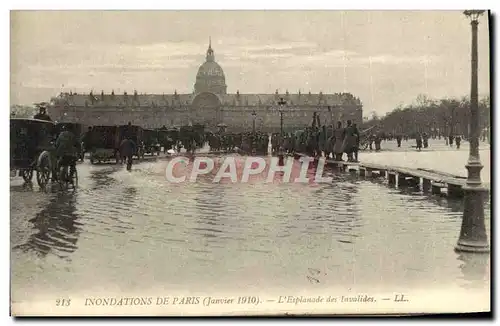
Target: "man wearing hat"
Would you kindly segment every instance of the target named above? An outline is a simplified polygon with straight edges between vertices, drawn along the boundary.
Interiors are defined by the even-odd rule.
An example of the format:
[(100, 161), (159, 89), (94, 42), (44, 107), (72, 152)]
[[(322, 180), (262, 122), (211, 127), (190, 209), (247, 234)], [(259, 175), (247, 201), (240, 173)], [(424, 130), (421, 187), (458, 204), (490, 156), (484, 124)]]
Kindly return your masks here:
[(52, 121), (50, 117), (49, 116), (46, 111), (46, 107), (44, 106), (40, 106), (39, 111), (34, 117), (34, 119), (49, 121)]

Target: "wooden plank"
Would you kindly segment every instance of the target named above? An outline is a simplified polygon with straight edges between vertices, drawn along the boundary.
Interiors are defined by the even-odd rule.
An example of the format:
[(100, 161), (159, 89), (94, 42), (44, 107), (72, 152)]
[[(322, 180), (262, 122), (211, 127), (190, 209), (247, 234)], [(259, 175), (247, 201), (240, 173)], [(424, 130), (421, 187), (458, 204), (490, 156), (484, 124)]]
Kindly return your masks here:
[[(447, 187), (447, 185), (458, 186), (462, 187), (466, 185), (466, 178), (459, 176), (453, 175), (449, 173), (427, 169), (417, 168), (417, 169), (387, 165), (385, 164), (340, 161), (336, 161), (328, 158), (327, 164), (332, 164), (339, 165), (343, 167), (348, 166), (358, 166), (360, 171), (360, 176), (364, 175), (363, 171), (386, 171), (387, 175), (395, 173), (405, 175), (409, 177), (421, 178), (424, 179), (429, 180), (433, 183), (443, 184), (443, 188)], [(490, 189), (490, 184), (482, 184), (485, 188)]]
[(354, 166), (358, 166), (361, 164), (357, 162), (338, 161), (331, 159), (327, 159), (326, 162), (328, 164), (341, 165)]
[(449, 184), (462, 186), (465, 184), (465, 180), (452, 177), (445, 176), (441, 174), (423, 171), (423, 170), (412, 169), (401, 167), (389, 167), (381, 165), (375, 164), (364, 164), (363, 162), (362, 166), (368, 167), (372, 169), (380, 169), (384, 168), (388, 171), (391, 171), (406, 175), (411, 176), (428, 179), (438, 182)]
[(433, 174), (441, 175), (454, 178), (461, 179), (468, 179), (465, 177), (459, 176), (449, 173), (440, 171), (432, 170), (433, 169), (418, 168), (417, 170), (426, 172), (435, 173)]

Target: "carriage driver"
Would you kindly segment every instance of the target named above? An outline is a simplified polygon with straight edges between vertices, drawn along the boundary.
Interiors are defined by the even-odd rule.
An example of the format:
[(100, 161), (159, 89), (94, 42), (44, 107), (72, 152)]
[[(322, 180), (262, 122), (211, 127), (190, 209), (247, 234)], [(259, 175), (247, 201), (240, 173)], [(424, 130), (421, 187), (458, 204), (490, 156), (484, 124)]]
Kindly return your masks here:
[(56, 140), (55, 145), (56, 150), (55, 151), (58, 164), (58, 167), (63, 166), (67, 166), (72, 168), (76, 168), (76, 163), (78, 156), (81, 151), (80, 144), (75, 136), (71, 131), (67, 130), (65, 126), (62, 126), (62, 129)]
[(45, 106), (40, 106), (39, 111), (34, 117), (34, 119), (49, 121), (52, 121), (50, 117), (47, 113), (46, 108)]

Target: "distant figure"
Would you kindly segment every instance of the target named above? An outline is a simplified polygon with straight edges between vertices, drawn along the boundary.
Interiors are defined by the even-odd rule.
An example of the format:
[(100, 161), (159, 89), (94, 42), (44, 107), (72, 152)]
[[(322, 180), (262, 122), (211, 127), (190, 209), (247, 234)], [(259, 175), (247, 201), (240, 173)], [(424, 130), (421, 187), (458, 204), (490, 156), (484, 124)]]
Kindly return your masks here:
[(177, 151), (177, 153), (180, 153), (181, 151), (182, 146), (182, 142), (179, 140), (178, 140), (176, 145)]
[(459, 149), (460, 149), (461, 138), (458, 134), (455, 138), (456, 148)]
[[(323, 125), (320, 130), (319, 136), (318, 139), (318, 156), (322, 157), (322, 152), (324, 152), (326, 158), (328, 152), (326, 147), (327, 137), (327, 132), (326, 125)], [(291, 144), (291, 138), (287, 138), (289, 144), (290, 142)]]
[(357, 140), (357, 137), (359, 137), (359, 134), (356, 127), (353, 126), (351, 120), (347, 120), (347, 126), (345, 130), (345, 135), (343, 143), (344, 152), (346, 153), (348, 157), (348, 161), (351, 162), (353, 161), (353, 155)]
[(356, 131), (356, 144), (353, 151), (354, 157), (354, 161), (357, 162), (358, 162), (358, 157), (359, 149), (360, 139), (359, 130), (357, 128), (357, 124), (353, 124), (353, 126)]
[(373, 150), (373, 144), (375, 139), (375, 135), (371, 134), (370, 134), (368, 138), (369, 148), (371, 150)]
[(454, 138), (452, 134), (450, 134), (448, 138), (449, 142), (448, 142), (450, 147), (454, 146), (453, 145), (453, 140)]
[(37, 113), (34, 117), (34, 119), (49, 121), (52, 121), (48, 114), (47, 115), (46, 108), (43, 106), (42, 105), (39, 109), (39, 113)]
[(416, 147), (418, 151), (421, 151), (422, 147), (422, 137), (420, 133), (419, 132), (416, 136)]
[(343, 151), (344, 153), (343, 147), (343, 143), (345, 135), (345, 131), (342, 127), (342, 124), (339, 120), (337, 123), (337, 127), (334, 131), (332, 139), (333, 141), (333, 152), (335, 161), (342, 161)]
[(375, 149), (376, 151), (380, 151), (381, 149), (381, 144), (382, 138), (380, 134), (376, 134), (374, 139)]
[(428, 148), (428, 141), (429, 137), (428, 137), (427, 133), (423, 133), (422, 138), (423, 142), (423, 146), (424, 148)]
[(133, 155), (135, 154), (137, 147), (135, 143), (129, 138), (126, 138), (121, 141), (119, 149), (120, 153), (120, 157), (121, 157), (126, 160), (127, 166), (127, 170), (131, 170), (132, 165), (133, 161)]
[(399, 148), (401, 147), (402, 137), (399, 133), (396, 137), (397, 145), (398, 149)]

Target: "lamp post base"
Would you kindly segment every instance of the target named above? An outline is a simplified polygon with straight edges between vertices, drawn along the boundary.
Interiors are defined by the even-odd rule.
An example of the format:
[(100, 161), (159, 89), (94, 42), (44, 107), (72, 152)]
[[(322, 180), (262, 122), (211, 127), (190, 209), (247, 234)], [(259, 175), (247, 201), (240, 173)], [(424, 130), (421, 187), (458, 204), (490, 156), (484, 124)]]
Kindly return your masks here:
[(483, 201), (488, 189), (479, 186), (466, 186), (463, 188), (464, 192), (464, 210), (460, 235), (455, 251), (460, 252), (488, 253), (490, 249), (487, 239), (484, 217), (484, 208)]
[(279, 148), (278, 157), (278, 166), (282, 166), (286, 165), (284, 163), (284, 152), (282, 147)]
[(460, 243), (460, 240), (459, 243), (456, 245), (455, 250), (457, 252), (480, 253), (489, 253), (490, 251), (488, 244), (480, 243)]

